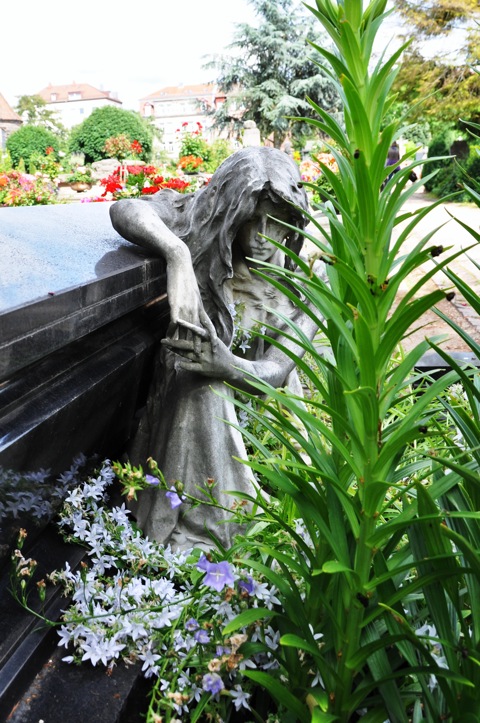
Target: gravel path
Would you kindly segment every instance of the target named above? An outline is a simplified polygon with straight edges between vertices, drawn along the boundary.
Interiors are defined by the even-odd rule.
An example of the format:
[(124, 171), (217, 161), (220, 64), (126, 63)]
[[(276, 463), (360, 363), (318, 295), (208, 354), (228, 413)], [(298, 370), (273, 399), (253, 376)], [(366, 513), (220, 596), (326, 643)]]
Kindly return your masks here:
[[(458, 219), (480, 233), (480, 208), (473, 204), (461, 204), (447, 203), (434, 208), (418, 225), (405, 244), (402, 253), (409, 251), (427, 234), (434, 229), (438, 229), (427, 245), (442, 246), (449, 255), (475, 245), (448, 265), (450, 268), (480, 295), (480, 272), (475, 266), (472, 259), (480, 265), (480, 246), (469, 232), (454, 219)], [(431, 310), (422, 319), (421, 328), (411, 330), (410, 336), (405, 340), (404, 347), (408, 349), (426, 337), (431, 337), (438, 334), (448, 334), (448, 338), (441, 346), (449, 352), (463, 352), (469, 348), (458, 335)], [(452, 302), (442, 301), (437, 307), (468, 332), (475, 341), (480, 342), (480, 318), (457, 291)], [(414, 211), (432, 204), (436, 199), (424, 193), (415, 193), (403, 207), (403, 211)], [(399, 292), (399, 300), (433, 265), (433, 261), (412, 273), (401, 286)], [(424, 292), (439, 288), (451, 291), (451, 283), (441, 270), (433, 276), (424, 287)], [(403, 226), (399, 225), (394, 234), (394, 239)], [(311, 246), (306, 244), (307, 253)], [(313, 233), (313, 226), (307, 229)]]

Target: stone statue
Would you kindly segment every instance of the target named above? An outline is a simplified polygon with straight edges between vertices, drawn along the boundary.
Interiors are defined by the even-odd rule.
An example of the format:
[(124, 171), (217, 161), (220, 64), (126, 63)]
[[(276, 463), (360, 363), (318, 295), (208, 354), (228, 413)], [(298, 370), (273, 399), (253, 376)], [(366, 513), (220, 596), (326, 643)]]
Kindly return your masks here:
[[(294, 306), (286, 296), (252, 272), (259, 261), (291, 266), (291, 260), (259, 234), (285, 244), (300, 253), (303, 237), (272, 220), (281, 219), (300, 229), (304, 226), (307, 199), (296, 164), (286, 153), (267, 147), (247, 147), (233, 154), (217, 169), (208, 185), (191, 194), (181, 195), (169, 188), (141, 199), (124, 199), (113, 204), (110, 210), (113, 226), (126, 239), (162, 256), (166, 262), (171, 322), (159, 353), (145, 416), (136, 435), (130, 456), (134, 463), (143, 463), (150, 456), (156, 460), (169, 485), (179, 479), (190, 493), (207, 480), (214, 480), (216, 497), (228, 508), (235, 501), (223, 491), (232, 490), (253, 493), (253, 474), (249, 467), (236, 460), (247, 457), (241, 433), (225, 422), (237, 423), (235, 407), (228, 399), (231, 391), (224, 381), (240, 389), (249, 389), (248, 374), (253, 373), (276, 387), (289, 386), (300, 392), (295, 363), (273, 346), (248, 333), (254, 327), (281, 324), (271, 308), (293, 318), (311, 339), (317, 329), (310, 318)], [(180, 506), (173, 511), (162, 489), (143, 492), (136, 511), (138, 523), (148, 536), (181, 549), (211, 542), (204, 528), (212, 531), (226, 547), (231, 543), (232, 524), (223, 524), (230, 514), (202, 505), (184, 514)], [(293, 342), (285, 341), (293, 349)]]

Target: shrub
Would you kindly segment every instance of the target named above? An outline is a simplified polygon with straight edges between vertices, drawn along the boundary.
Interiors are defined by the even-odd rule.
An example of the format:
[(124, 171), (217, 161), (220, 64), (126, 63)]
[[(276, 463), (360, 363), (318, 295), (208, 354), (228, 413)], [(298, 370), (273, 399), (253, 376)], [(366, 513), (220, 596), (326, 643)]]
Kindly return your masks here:
[(210, 145), (210, 158), (206, 165), (206, 172), (213, 173), (222, 162), (234, 152), (229, 142), (225, 139), (217, 139)]
[(85, 162), (89, 163), (107, 158), (108, 154), (105, 148), (105, 142), (110, 138), (122, 135), (128, 136), (130, 142), (138, 141), (143, 149), (140, 155), (141, 160), (147, 161), (150, 157), (153, 137), (151, 128), (146, 124), (138, 113), (111, 106), (106, 106), (96, 110), (78, 126), (72, 130), (69, 145), (70, 153), (83, 153), (85, 157)]
[[(439, 156), (448, 156), (450, 152), (448, 143), (444, 134), (433, 139), (428, 149), (427, 158), (433, 158)], [(453, 165), (452, 160), (448, 159), (444, 159), (442, 160), (437, 160), (430, 162), (424, 171), (424, 173), (430, 173), (445, 167), (449, 165)], [(437, 183), (437, 176), (436, 176), (425, 183), (425, 189), (430, 192), (433, 192), (433, 189)]]
[(29, 125), (25, 125), (10, 135), (7, 140), (6, 146), (11, 158), (14, 167), (18, 167), (22, 159), (28, 166), (31, 156), (35, 154), (46, 155), (46, 148), (52, 148), (56, 155), (58, 152), (58, 140), (56, 136), (46, 129), (38, 126)]
[(476, 182), (480, 182), (480, 149), (475, 146), (473, 154), (471, 154), (466, 165), (465, 170), (469, 178)]
[(182, 125), (182, 132), (179, 157), (192, 156), (199, 157), (205, 162), (210, 162), (211, 150), (208, 143), (202, 134), (203, 130), (201, 123), (197, 122), (193, 131), (188, 130), (188, 122), (184, 122)]

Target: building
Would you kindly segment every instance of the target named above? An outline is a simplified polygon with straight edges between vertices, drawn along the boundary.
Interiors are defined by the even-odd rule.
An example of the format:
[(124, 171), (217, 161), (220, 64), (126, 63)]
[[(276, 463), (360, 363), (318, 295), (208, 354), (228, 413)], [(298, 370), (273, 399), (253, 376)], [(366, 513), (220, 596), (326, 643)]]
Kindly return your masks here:
[(23, 122), (21, 117), (14, 111), (5, 99), (1, 93), (0, 95), (0, 150), (4, 150), (6, 146), (6, 141), (9, 135), (20, 128)]
[(93, 110), (108, 105), (122, 106), (121, 102), (113, 92), (99, 90), (88, 84), (74, 82), (69, 85), (49, 85), (37, 93), (45, 102), (49, 110), (58, 112), (59, 118), (65, 127), (69, 129), (80, 123), (91, 114)]
[(199, 84), (164, 87), (140, 100), (140, 114), (144, 117), (149, 117), (153, 119), (156, 126), (163, 131), (163, 148), (172, 156), (178, 155), (181, 134), (182, 128), (195, 129), (197, 123), (201, 123), (204, 137), (210, 142), (219, 136), (218, 130), (212, 130), (212, 119), (207, 112), (218, 108), (225, 100), (225, 95), (219, 92), (218, 87), (213, 84)]

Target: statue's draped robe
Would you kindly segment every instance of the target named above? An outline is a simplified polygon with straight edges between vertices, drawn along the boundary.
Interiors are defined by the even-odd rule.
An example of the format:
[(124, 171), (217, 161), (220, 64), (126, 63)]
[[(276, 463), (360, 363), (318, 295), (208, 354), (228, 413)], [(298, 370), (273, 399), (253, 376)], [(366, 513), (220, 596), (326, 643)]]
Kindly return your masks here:
[[(215, 483), (214, 493), (223, 506), (230, 508), (236, 499), (225, 491), (236, 491), (256, 495), (255, 484), (252, 469), (237, 460), (248, 458), (241, 433), (233, 426), (238, 424), (235, 407), (231, 400), (233, 392), (222, 382), (180, 368), (181, 358), (163, 348), (158, 353), (154, 378), (149, 394), (147, 410), (135, 438), (130, 456), (133, 461), (144, 464), (148, 456), (156, 460), (169, 485), (181, 481), (189, 493), (202, 498), (196, 487), (212, 479)], [(163, 490), (153, 489), (142, 493), (135, 511), (138, 523), (146, 535), (163, 543), (182, 548), (211, 544), (205, 529), (212, 531), (225, 546), (230, 546), (236, 525), (227, 522), (231, 516), (230, 512), (203, 505), (190, 510), (186, 504), (172, 510)], [(251, 329), (265, 324), (280, 325), (277, 316), (267, 310), (268, 306), (291, 318), (297, 309), (289, 299), (267, 282), (252, 273), (244, 261), (235, 260), (233, 278), (225, 282), (227, 296), (239, 311), (235, 321), (240, 323), (242, 329)], [(264, 340), (253, 337), (247, 341), (251, 348), (234, 352), (243, 358), (261, 359), (264, 352)], [(282, 384), (301, 394), (301, 387), (295, 369)]]

